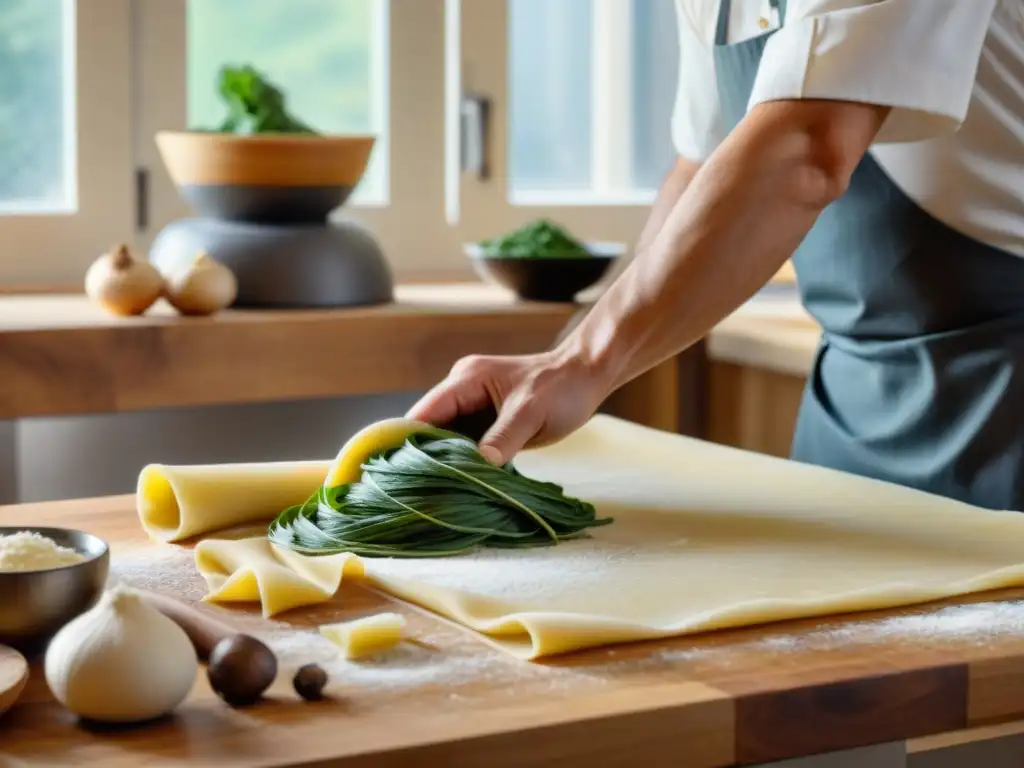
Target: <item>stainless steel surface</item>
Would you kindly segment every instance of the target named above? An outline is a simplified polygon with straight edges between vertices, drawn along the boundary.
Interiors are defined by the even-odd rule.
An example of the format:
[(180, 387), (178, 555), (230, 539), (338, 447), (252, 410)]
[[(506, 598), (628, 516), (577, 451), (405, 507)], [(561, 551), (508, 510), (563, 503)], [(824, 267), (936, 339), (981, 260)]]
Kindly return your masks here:
[(24, 527), (0, 527), (0, 536), (13, 534), (22, 531), (34, 532), (51, 539), (60, 545), (74, 549), (87, 557), (81, 562), (53, 569), (29, 571), (0, 571), (0, 644), (11, 646), (27, 655), (34, 655), (44, 651), (47, 643), (65, 624), (94, 605), (102, 593), (107, 581), (109, 566), (109, 547), (105, 541), (88, 533), (65, 528)]

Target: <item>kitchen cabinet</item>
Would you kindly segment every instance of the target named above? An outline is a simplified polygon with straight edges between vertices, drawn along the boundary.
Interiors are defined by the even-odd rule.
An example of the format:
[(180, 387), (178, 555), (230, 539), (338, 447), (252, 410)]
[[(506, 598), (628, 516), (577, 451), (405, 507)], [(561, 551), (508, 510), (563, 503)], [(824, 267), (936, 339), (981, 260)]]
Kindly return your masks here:
[(794, 293), (782, 292), (756, 298), (727, 319), (711, 333), (705, 343), (707, 358), (705, 436), (712, 441), (781, 457), (788, 456), (795, 422), (807, 375), (820, 341), (820, 329), (802, 308)]

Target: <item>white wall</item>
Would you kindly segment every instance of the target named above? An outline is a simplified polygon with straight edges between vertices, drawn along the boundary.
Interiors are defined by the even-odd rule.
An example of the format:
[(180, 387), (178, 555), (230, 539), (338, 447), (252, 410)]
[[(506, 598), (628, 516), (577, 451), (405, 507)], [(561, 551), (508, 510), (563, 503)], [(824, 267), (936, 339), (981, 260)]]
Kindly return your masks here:
[[(332, 458), (345, 440), (361, 427), (378, 419), (402, 415), (419, 395), (410, 394), (277, 404), (183, 409), (98, 416), (35, 419), (20, 421), (13, 432), (9, 423), (0, 422), (0, 497), (0, 501), (39, 501), (134, 492), (138, 471), (149, 462), (180, 464)], [(10, 451), (12, 444), (16, 450), (16, 493), (12, 493)]]

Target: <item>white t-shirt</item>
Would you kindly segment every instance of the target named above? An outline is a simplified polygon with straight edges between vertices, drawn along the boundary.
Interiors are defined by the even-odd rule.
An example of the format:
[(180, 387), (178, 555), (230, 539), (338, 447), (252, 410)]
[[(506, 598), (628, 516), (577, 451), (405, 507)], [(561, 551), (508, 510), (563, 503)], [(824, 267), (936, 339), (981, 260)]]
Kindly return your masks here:
[[(749, 106), (777, 99), (820, 98), (879, 104), (894, 108), (870, 151), (892, 180), (923, 209), (947, 225), (979, 241), (1024, 257), (1024, 0), (789, 0), (785, 25), (768, 40)], [(720, 0), (676, 0), (679, 22), (681, 61), (678, 96), (673, 119), (673, 137), (679, 155), (698, 162), (705, 160), (726, 136), (719, 109), (712, 53)], [(778, 27), (769, 0), (732, 0), (728, 42), (738, 42)]]

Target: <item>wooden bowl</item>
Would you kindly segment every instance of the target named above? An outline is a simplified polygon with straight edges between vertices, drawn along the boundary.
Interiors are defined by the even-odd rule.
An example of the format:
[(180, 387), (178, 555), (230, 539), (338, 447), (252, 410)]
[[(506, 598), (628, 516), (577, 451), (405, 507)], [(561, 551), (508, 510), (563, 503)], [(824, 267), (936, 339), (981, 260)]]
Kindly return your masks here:
[(203, 216), (227, 220), (269, 223), (322, 223), (331, 211), (344, 204), (365, 173), (376, 139), (372, 136), (319, 136), (276, 134), (237, 135), (220, 133), (163, 131), (156, 134), (156, 142), (163, 161), (181, 196)]
[(577, 294), (599, 282), (606, 274), (614, 262), (627, 251), (624, 245), (611, 243), (586, 243), (590, 256), (549, 257), (509, 256), (485, 256), (479, 245), (471, 244), (465, 246), (466, 255), (471, 259), (475, 270), (480, 277), (508, 288), (523, 300), (551, 302), (573, 302)]

